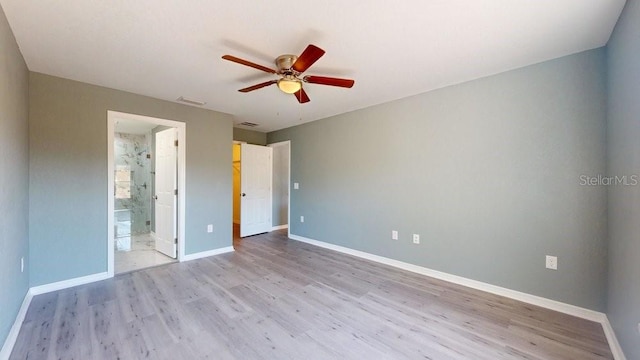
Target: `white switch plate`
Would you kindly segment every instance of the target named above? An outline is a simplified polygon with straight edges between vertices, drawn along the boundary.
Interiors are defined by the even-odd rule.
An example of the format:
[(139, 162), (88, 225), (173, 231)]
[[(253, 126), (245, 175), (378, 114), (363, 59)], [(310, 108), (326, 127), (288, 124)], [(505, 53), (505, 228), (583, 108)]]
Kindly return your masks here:
[(420, 238), (419, 234), (413, 234), (413, 243), (416, 244), (420, 244)]
[(207, 231), (208, 233), (212, 233), (213, 231), (213, 226), (214, 225), (211, 224), (207, 225)]
[(394, 230), (392, 232), (391, 238), (392, 236), (392, 240), (398, 240), (398, 231)]
[(546, 268), (548, 269), (557, 270), (557, 257), (555, 256), (551, 256), (547, 255), (546, 258)]
[(294, 189), (297, 189), (295, 190), (299, 189), (299, 183), (295, 182), (294, 185)]
[(303, 223), (304, 223), (304, 216), (300, 216), (300, 222)]
[(21, 272), (24, 272), (24, 257), (21, 257)]

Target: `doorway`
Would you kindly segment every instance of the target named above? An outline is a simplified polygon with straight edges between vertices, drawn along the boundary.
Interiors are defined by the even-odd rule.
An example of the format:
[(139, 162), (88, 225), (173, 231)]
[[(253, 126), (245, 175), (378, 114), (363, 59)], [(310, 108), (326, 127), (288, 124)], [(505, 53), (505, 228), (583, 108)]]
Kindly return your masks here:
[(239, 237), (246, 237), (271, 231), (272, 202), (271, 198), (272, 174), (272, 149), (265, 146), (233, 142), (233, 197), (234, 231), (239, 230)]
[(241, 238), (261, 233), (284, 229), (288, 229), (289, 217), (290, 153), (290, 140), (265, 146), (251, 145), (238, 141), (234, 141), (232, 169), (233, 173), (233, 223), (234, 245), (239, 245)]
[(241, 144), (244, 142), (237, 141), (233, 141), (232, 154), (233, 154), (232, 161), (233, 183), (233, 231), (234, 245), (240, 237), (240, 206), (241, 183), (240, 185), (241, 177)]
[(180, 195), (185, 193), (185, 124), (180, 122), (109, 111), (108, 116), (108, 232), (107, 237), (108, 253), (108, 272), (110, 276), (135, 270), (177, 261), (184, 255), (184, 197)]

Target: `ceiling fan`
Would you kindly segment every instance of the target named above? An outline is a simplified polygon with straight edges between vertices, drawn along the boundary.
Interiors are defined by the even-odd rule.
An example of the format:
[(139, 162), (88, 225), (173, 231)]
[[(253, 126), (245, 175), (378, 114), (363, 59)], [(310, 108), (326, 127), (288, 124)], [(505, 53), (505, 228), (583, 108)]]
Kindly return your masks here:
[(268, 81), (238, 90), (244, 93), (256, 90), (270, 85), (277, 84), (279, 89), (288, 94), (294, 94), (297, 100), (301, 103), (308, 103), (310, 100), (302, 86), (303, 82), (308, 83), (350, 88), (354, 85), (355, 80), (311, 75), (301, 76), (304, 72), (316, 62), (321, 57), (325, 54), (325, 51), (314, 45), (309, 44), (300, 56), (286, 54), (280, 56), (275, 59), (276, 70), (230, 55), (223, 55), (222, 59), (230, 61), (254, 68), (265, 72), (278, 75), (279, 79)]

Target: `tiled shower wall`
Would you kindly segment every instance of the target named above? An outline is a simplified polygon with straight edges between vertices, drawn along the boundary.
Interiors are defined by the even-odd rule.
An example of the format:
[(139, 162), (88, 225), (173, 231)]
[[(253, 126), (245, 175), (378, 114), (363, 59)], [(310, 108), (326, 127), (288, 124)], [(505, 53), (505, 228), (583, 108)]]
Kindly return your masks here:
[[(146, 222), (150, 220), (151, 194), (151, 159), (147, 157), (150, 153), (151, 134), (139, 135), (120, 133), (115, 132), (115, 158), (116, 180), (126, 174), (130, 175), (129, 190), (129, 197), (122, 196), (126, 191), (120, 193), (122, 198), (116, 197), (115, 204), (116, 216), (123, 218), (130, 217), (131, 223), (131, 234), (149, 233), (150, 227)], [(124, 212), (119, 210), (129, 210)], [(121, 230), (117, 232), (121, 235)], [(117, 187), (123, 184), (118, 185), (117, 180)], [(118, 174), (119, 171), (123, 173)]]

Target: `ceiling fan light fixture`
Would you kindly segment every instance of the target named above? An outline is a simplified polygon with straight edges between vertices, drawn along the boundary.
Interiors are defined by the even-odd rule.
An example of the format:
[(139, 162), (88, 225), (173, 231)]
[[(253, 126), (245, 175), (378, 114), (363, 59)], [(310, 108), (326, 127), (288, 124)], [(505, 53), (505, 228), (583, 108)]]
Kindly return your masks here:
[(302, 88), (302, 84), (301, 81), (293, 77), (289, 77), (287, 76), (278, 80), (277, 85), (280, 90), (288, 94), (293, 94), (297, 92)]

